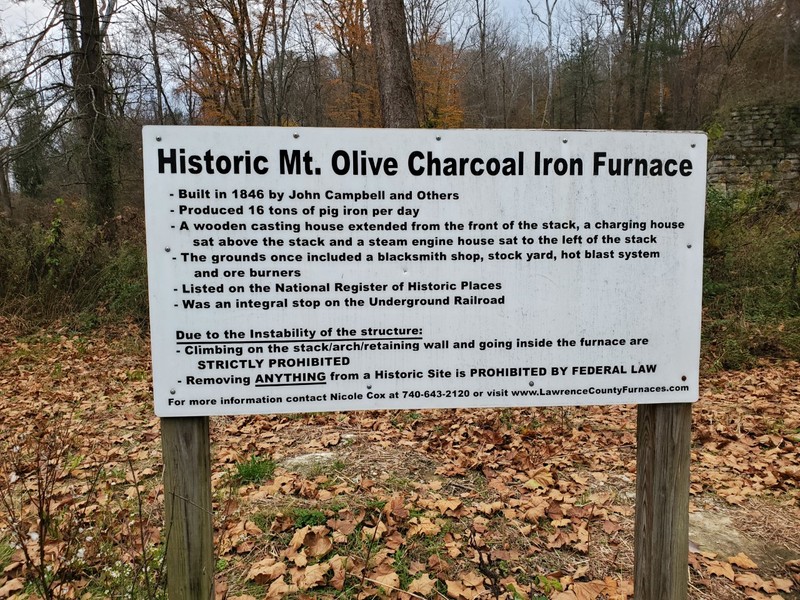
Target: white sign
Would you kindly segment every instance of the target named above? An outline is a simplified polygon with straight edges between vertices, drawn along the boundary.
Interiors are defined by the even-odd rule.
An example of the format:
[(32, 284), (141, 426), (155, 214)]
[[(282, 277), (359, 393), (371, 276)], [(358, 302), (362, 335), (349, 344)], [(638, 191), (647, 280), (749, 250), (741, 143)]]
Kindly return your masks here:
[(698, 398), (706, 137), (692, 133), (541, 131), (469, 131), (208, 127), (145, 127), (143, 137), (155, 408), (159, 417), (370, 409), (690, 402)]

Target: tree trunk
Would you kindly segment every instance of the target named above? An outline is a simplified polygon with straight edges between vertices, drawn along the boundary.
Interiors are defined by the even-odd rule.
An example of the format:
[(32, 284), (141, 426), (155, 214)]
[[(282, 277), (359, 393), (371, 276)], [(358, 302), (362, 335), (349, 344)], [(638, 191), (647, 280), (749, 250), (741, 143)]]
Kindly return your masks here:
[(240, 122), (246, 125), (254, 125), (254, 119), (253, 100), (251, 92), (251, 88), (250, 67), (248, 58), (248, 31), (250, 27), (249, 16), (247, 2), (244, 0), (239, 0), (235, 22), (237, 42), (238, 62), (238, 75), (241, 92), (242, 116)]
[(482, 114), (482, 127), (487, 129), (489, 125), (488, 86), (487, 60), (486, 43), (487, 13), (486, 0), (476, 0), (476, 10), (478, 22), (479, 38), (479, 54), (480, 60), (481, 82)]
[(378, 67), (378, 81), (381, 105), (382, 125), (386, 127), (398, 127), (415, 128), (419, 125), (416, 106), (411, 60), (407, 37), (404, 5), (402, 0), (367, 0)]
[(177, 124), (176, 119), (164, 89), (160, 53), (157, 35), (161, 13), (160, 0), (140, 0), (137, 6), (148, 34), (148, 42), (153, 70), (156, 100), (156, 117), (157, 123), (163, 125), (165, 121), (165, 106), (172, 124)]
[(7, 219), (11, 219), (12, 213), (11, 195), (8, 177), (8, 161), (6, 155), (5, 148), (0, 153), (0, 215), (3, 215)]
[(72, 72), (78, 127), (82, 148), (81, 167), (86, 188), (88, 207), (88, 220), (91, 225), (103, 225), (113, 217), (116, 198), (116, 183), (113, 173), (113, 164), (107, 116), (108, 92), (102, 59), (102, 35), (100, 25), (100, 16), (95, 0), (79, 0), (79, 13), (75, 14), (75, 7), (71, 0), (64, 0), (65, 22), (68, 32), (72, 53)]

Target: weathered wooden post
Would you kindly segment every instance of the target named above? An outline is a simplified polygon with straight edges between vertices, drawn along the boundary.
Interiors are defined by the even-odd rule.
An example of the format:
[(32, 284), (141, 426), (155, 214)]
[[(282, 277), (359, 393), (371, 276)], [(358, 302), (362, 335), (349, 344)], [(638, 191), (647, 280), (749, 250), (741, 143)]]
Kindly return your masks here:
[(211, 483), (209, 417), (172, 417), (161, 419), (162, 449), (164, 464), (165, 528), (166, 566), (168, 596), (170, 600), (197, 600), (214, 599), (214, 587), (213, 516), (211, 498)]
[(691, 417), (692, 404), (639, 404), (637, 419), (637, 457), (634, 579), (636, 600), (686, 600), (688, 591), (688, 511), (690, 472)]

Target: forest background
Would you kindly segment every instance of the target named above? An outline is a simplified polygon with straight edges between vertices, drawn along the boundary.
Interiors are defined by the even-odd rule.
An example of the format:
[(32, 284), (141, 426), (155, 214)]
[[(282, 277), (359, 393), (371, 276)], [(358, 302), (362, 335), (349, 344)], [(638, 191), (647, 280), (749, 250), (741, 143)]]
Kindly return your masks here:
[[(33, 23), (3, 19), (0, 29), (0, 390), (3, 400), (0, 483), (0, 597), (17, 593), (47, 597), (160, 597), (161, 591), (157, 425), (150, 405), (146, 343), (147, 309), (140, 128), (146, 124), (181, 124), (372, 127), (380, 125), (377, 73), (368, 10), (362, 0), (133, 0), (38, 3)], [(321, 597), (403, 590), (468, 600), (501, 589), (508, 597), (623, 598), (628, 596), (630, 507), (623, 487), (630, 484), (633, 418), (630, 410), (593, 411), (537, 410), (365, 415), (220, 420), (215, 427), (215, 507), (221, 588), (270, 598), (327, 585)], [(525, 0), (518, 18), (506, 19), (490, 0), (407, 0), (406, 13), (420, 126), (433, 128), (702, 129), (709, 134), (711, 156), (732, 150), (722, 144), (731, 112), (745, 105), (796, 105), (800, 92), (800, 0)], [(772, 539), (798, 539), (797, 491), (798, 393), (795, 382), (800, 345), (798, 195), (755, 176), (734, 189), (709, 188), (706, 215), (703, 336), (704, 403), (695, 410), (695, 443), (704, 449), (693, 469), (693, 502), (738, 507), (769, 495), (763, 532)], [(757, 598), (796, 593), (789, 566), (754, 573), (751, 560), (695, 556), (693, 598)], [(341, 451), (324, 469), (277, 467), (272, 458), (322, 449)], [(361, 568), (345, 574), (333, 553), (346, 549)], [(779, 129), (794, 136), (800, 125), (788, 110)], [(16, 503), (38, 488), (47, 500)], [(525, 548), (507, 548), (508, 539), (521, 532)], [(322, 432), (308, 441), (308, 424)], [(727, 369), (756, 369), (734, 377)], [(609, 488), (606, 470), (620, 485)], [(265, 508), (265, 494), (278, 500)]]
[[(145, 124), (189, 124), (372, 127), (380, 124), (377, 72), (368, 12), (364, 0), (192, 0), (188, 2), (137, 0), (127, 3), (65, 0), (57, 3), (24, 3), (6, 7), (0, 35), (0, 213), (0, 304), (6, 314), (91, 321), (124, 315), (144, 324), (147, 318), (142, 212), (140, 128)], [(800, 0), (525, 0), (511, 19), (490, 0), (408, 0), (405, 5), (420, 127), (506, 128), (703, 129), (709, 133), (711, 154), (725, 129), (727, 112), (742, 105), (793, 103), (800, 92)], [(798, 348), (796, 275), (800, 253), (791, 218), (772, 219), (789, 213), (795, 199), (755, 179), (741, 190), (709, 190), (706, 283), (707, 360), (722, 367), (746, 365), (758, 354), (793, 354)], [(790, 121), (781, 126), (791, 132), (800, 126)]]

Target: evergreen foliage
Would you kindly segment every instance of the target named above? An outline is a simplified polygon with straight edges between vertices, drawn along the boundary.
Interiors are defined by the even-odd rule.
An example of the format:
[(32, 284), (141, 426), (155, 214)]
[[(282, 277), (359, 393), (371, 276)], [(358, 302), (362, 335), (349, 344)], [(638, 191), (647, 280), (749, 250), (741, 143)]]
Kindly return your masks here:
[(18, 153), (12, 165), (12, 174), (22, 194), (34, 199), (39, 199), (46, 180), (49, 174), (48, 167), (48, 137), (45, 112), (39, 103), (36, 95), (32, 90), (22, 95), (19, 101), (20, 112), (18, 142), (17, 140)]

